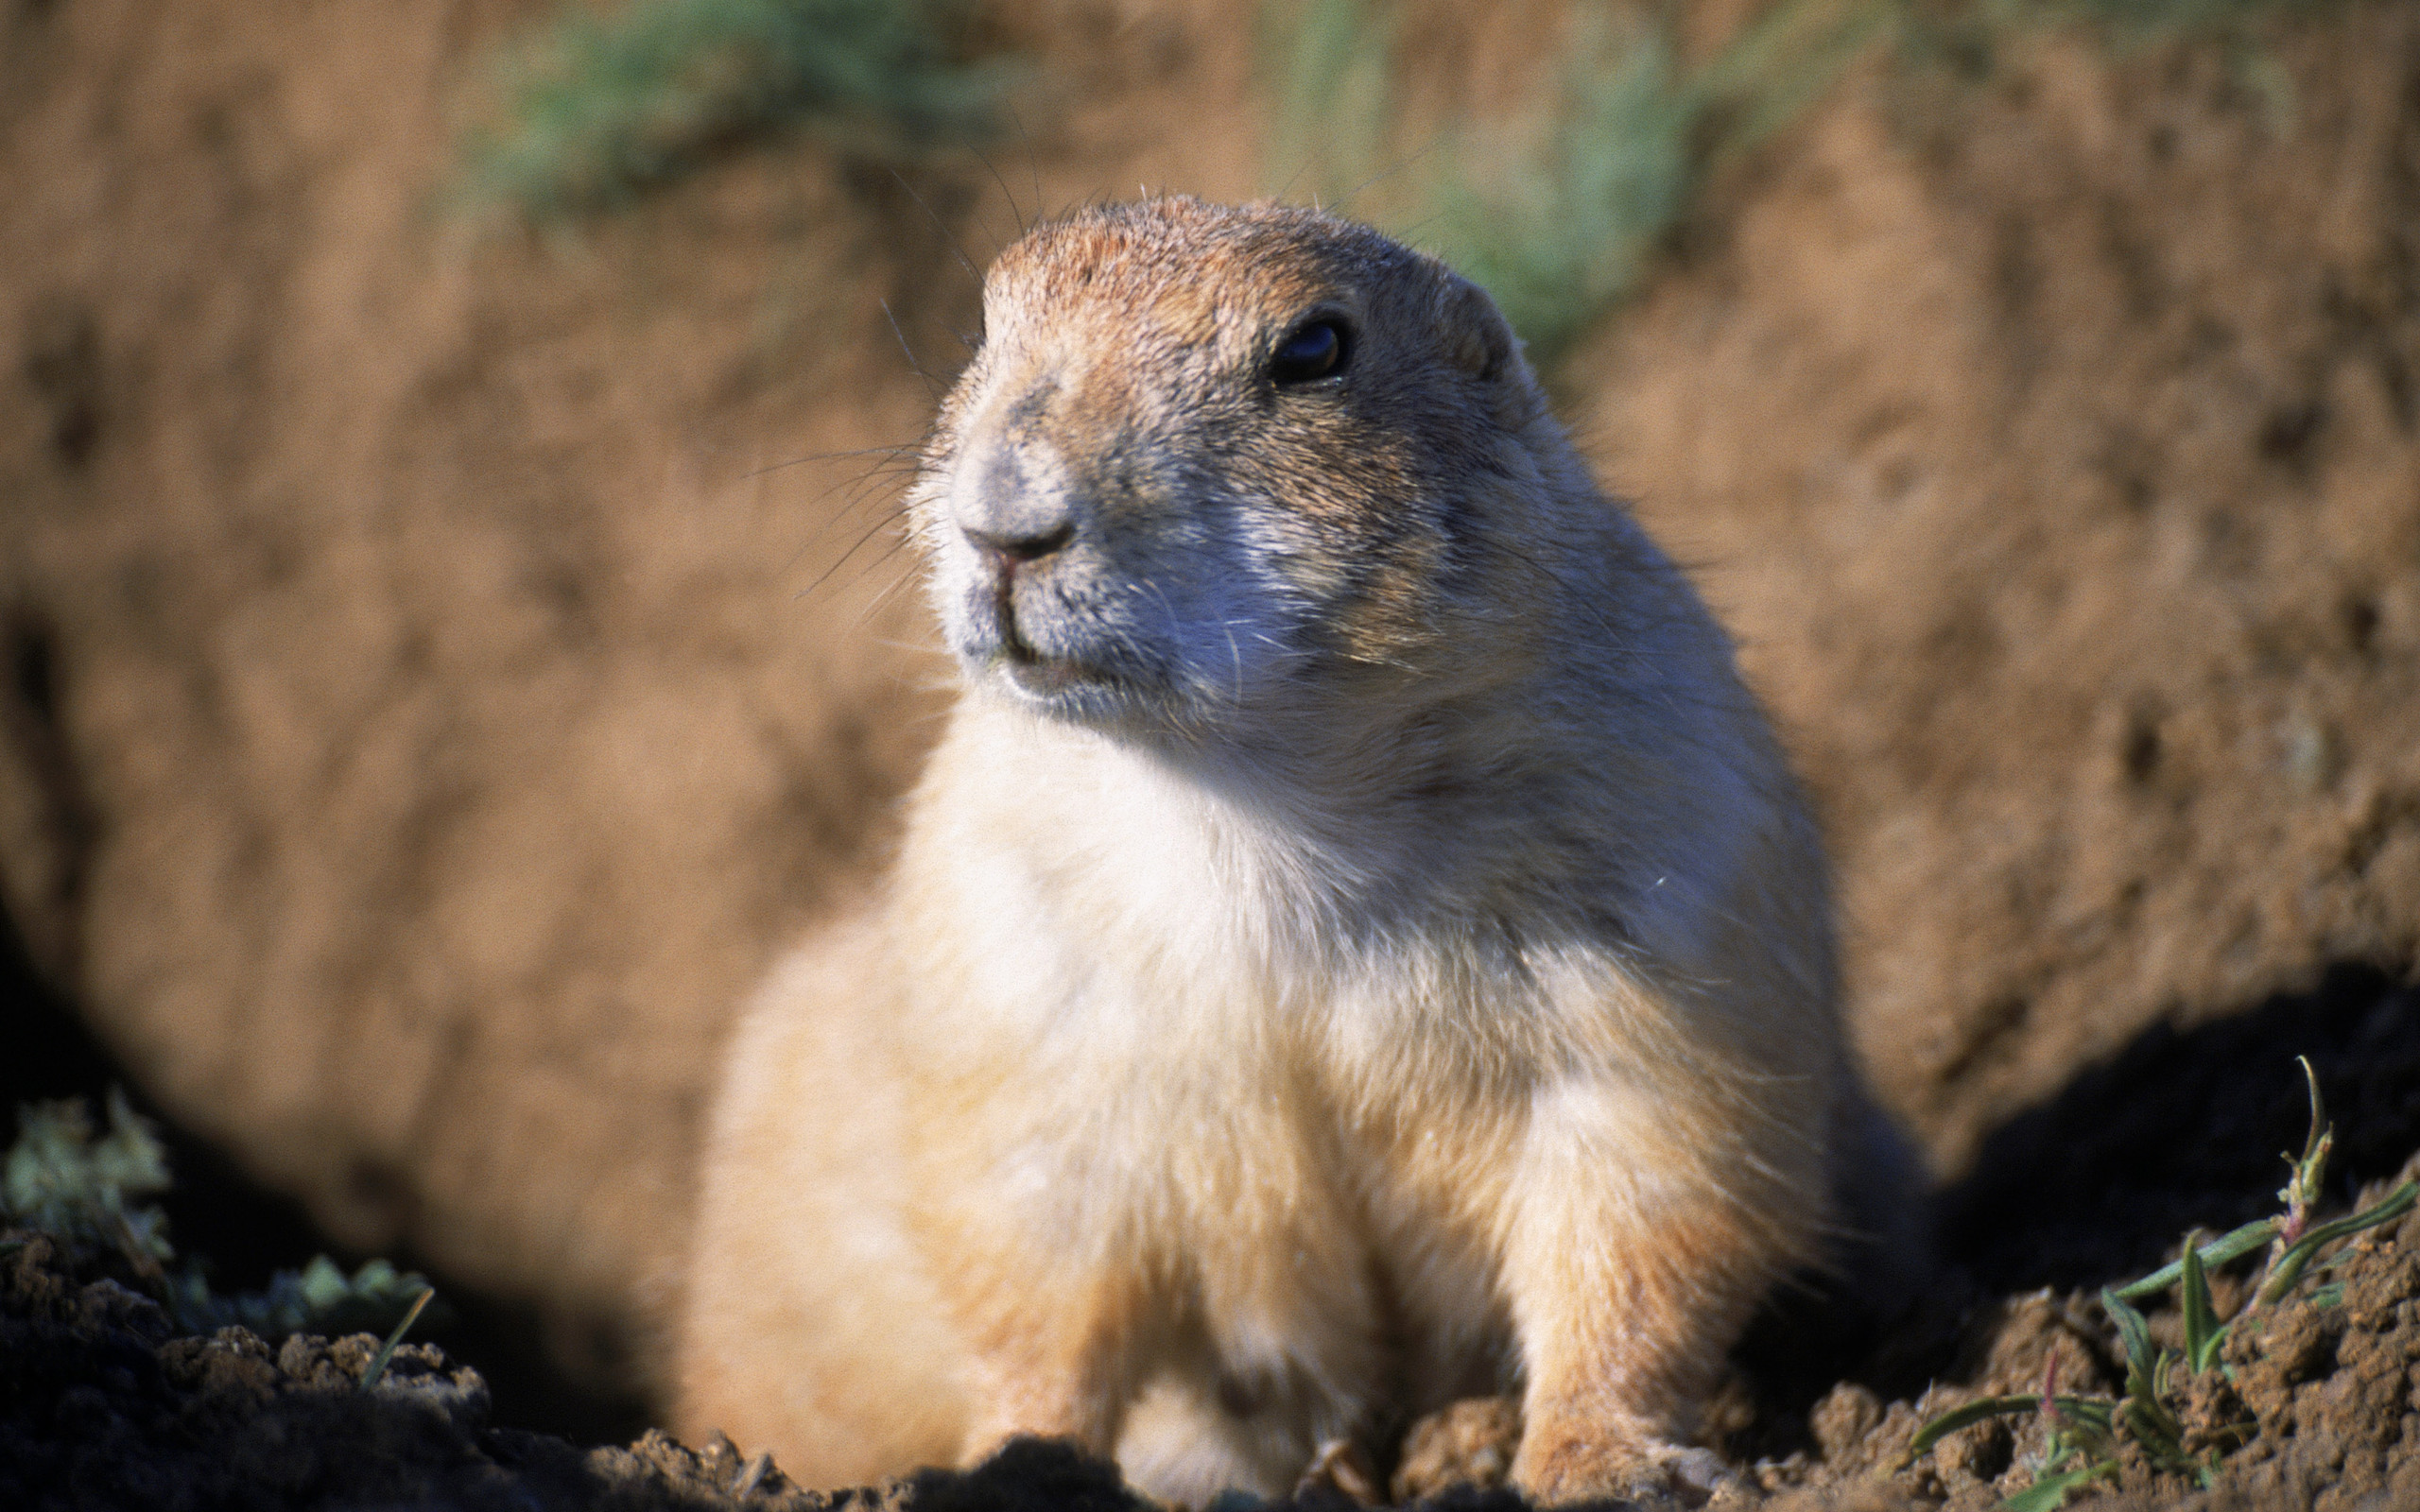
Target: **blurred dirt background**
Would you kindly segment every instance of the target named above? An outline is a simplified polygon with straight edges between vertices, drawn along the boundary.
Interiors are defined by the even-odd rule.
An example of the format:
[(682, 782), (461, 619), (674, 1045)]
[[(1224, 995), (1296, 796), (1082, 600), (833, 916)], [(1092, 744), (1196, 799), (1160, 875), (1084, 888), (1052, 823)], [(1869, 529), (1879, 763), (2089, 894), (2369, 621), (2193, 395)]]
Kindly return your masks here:
[[(890, 525), (881, 449), (915, 439), (976, 310), (971, 271), (1034, 210), (1147, 187), (1236, 198), (1264, 185), (1253, 7), (1229, 0), (1058, 0), (993, 16), (1002, 43), (1035, 59), (1016, 137), (981, 161), (890, 172), (826, 149), (746, 153), (615, 219), (546, 236), (462, 221), (440, 196), (489, 48), (543, 13), (534, 4), (19, 0), (0, 13), (0, 879), (17, 965), (9, 1091), (53, 1092), (120, 1071), (259, 1218), (426, 1265), (454, 1297), (533, 1335), (566, 1381), (635, 1412), (682, 1243), (691, 1147), (724, 1025), (771, 953), (870, 872), (947, 694)], [(2149, 1115), (2151, 1145), (2202, 1142), (2259, 1197), (2298, 1129), (2288, 1055), (2325, 1050), (2377, 1134), (2347, 1182), (2391, 1172), (2420, 1138), (2411, 1069), (2420, 926), (2420, 8), (2373, 0), (2303, 8), (2259, 32), (2257, 59), (2196, 40), (2116, 47), (2052, 28), (1979, 66), (1869, 58), (1813, 112), (1708, 187), (1637, 301), (1582, 344), (1553, 382), (1603, 475), (1698, 572), (1817, 792), (1841, 869), (1857, 1031), (1881, 1090), (1977, 1214), (2088, 1148), (2060, 1197), (2107, 1209), (2143, 1146), (2075, 1137)], [(1413, 7), (1405, 36), (1430, 88), (1516, 94), (1551, 57), (1555, 5)], [(1976, 1241), (1962, 1258), (1996, 1285), (2082, 1284), (2090, 1276)], [(2102, 1066), (2191, 1084), (2156, 1113)], [(1718, 38), (1741, 8), (1704, 5), (1691, 27)]]

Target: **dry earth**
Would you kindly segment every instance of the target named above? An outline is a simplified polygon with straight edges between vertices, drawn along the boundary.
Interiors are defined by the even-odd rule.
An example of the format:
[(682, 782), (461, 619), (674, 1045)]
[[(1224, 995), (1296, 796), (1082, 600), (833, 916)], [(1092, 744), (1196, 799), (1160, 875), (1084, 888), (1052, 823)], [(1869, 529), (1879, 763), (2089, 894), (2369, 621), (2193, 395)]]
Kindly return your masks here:
[(2274, 115), (2217, 47), (2156, 49), (2113, 63), (2085, 43), (2043, 39), (1976, 82), (1942, 71), (1874, 70), (1759, 171), (1713, 199), (1679, 269), (1566, 375), (1594, 450), (1668, 542), (1695, 559), (1821, 797), (1843, 875), (1857, 1021), (1878, 1083), (1954, 1172), (1991, 1127), (2159, 1022), (2201, 1023), (2355, 960), (2408, 971), (2420, 950), (2420, 12), (2351, 7), (2271, 43), (2293, 82), (2291, 109)]

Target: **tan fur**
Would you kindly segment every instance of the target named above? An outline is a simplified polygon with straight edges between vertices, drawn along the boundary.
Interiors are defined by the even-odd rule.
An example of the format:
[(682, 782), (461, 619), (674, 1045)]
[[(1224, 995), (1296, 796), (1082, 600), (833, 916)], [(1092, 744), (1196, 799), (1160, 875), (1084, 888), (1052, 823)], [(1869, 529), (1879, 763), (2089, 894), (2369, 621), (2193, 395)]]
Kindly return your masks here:
[[(988, 275), (985, 346), (946, 403), (911, 504), (966, 692), (917, 792), (896, 875), (862, 918), (808, 943), (765, 988), (737, 1038), (711, 1138), (680, 1366), (682, 1428), (724, 1431), (815, 1485), (978, 1457), (1012, 1433), (1064, 1435), (1118, 1456), (1141, 1487), (1197, 1503), (1227, 1486), (1284, 1492), (1323, 1444), (1478, 1391), (1519, 1390), (1527, 1424), (1514, 1475), (1544, 1498), (1667, 1493), (1708, 1468), (1685, 1443), (1724, 1351), (1772, 1280), (1816, 1255), (1828, 1217), (1828, 1133), (1855, 1095), (1839, 1043), (1824, 871), (1811, 822), (1720, 634), (1671, 565), (1590, 482), (1486, 296), (1433, 261), (1322, 214), (1172, 200), (1096, 209), (1028, 234)], [(1270, 377), (1276, 345), (1321, 310), (1352, 331), (1340, 377), (1287, 387)]]

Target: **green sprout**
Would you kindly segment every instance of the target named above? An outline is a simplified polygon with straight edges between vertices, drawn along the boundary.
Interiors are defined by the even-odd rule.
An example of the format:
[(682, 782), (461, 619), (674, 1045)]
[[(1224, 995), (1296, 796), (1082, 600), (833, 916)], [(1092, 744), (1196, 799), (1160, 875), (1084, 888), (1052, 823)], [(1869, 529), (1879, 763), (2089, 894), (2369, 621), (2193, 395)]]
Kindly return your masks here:
[(178, 1326), (195, 1333), (240, 1325), (272, 1342), (299, 1332), (328, 1334), (381, 1331), (408, 1308), (416, 1317), (429, 1283), (382, 1259), (372, 1259), (349, 1275), (329, 1257), (316, 1256), (299, 1271), (279, 1270), (260, 1292), (215, 1295), (199, 1263), (179, 1264), (164, 1212), (152, 1201), (173, 1185), (164, 1150), (153, 1129), (113, 1087), (106, 1102), (109, 1132), (97, 1138), (88, 1108), (79, 1100), (28, 1104), (19, 1109), (19, 1133), (0, 1175), (0, 1208), (11, 1225), (49, 1235), (72, 1249), (115, 1251)]
[(406, 1334), (435, 1296), (434, 1289), (423, 1287), (384, 1340), (365, 1369), (359, 1383), (359, 1391), (368, 1392), (374, 1389)]
[(36, 1103), (20, 1108), (20, 1137), (9, 1152), (0, 1184), (0, 1204), (12, 1223), (48, 1233), (74, 1246), (95, 1246), (117, 1250), (137, 1274), (155, 1280), (174, 1258), (161, 1210), (141, 1200), (164, 1193), (171, 1183), (164, 1151), (152, 1130), (130, 1108), (120, 1090), (112, 1088), (107, 1101), (109, 1133), (96, 1138), (88, 1108), (79, 1100)]
[(197, 1333), (237, 1325), (272, 1341), (302, 1332), (331, 1336), (383, 1330), (430, 1286), (420, 1274), (399, 1270), (387, 1260), (372, 1258), (350, 1275), (325, 1255), (319, 1255), (298, 1271), (279, 1269), (260, 1291), (229, 1295), (215, 1294), (198, 1269), (189, 1267), (173, 1279), (163, 1303), (180, 1326)]
[[(2325, 1246), (2406, 1214), (2420, 1201), (2420, 1181), (2407, 1180), (2376, 1204), (2336, 1221), (2311, 1228), (2308, 1215), (2320, 1197), (2333, 1141), (2315, 1074), (2307, 1058), (2298, 1057), (2308, 1089), (2310, 1123), (2301, 1157), (2287, 1155), (2290, 1177), (2278, 1195), (2286, 1210), (2204, 1244), (2198, 1229), (2187, 1235), (2178, 1261), (2123, 1286), (2102, 1289), (2100, 1303), (2118, 1332), (2128, 1371), (2118, 1398), (2062, 1396), (2055, 1393), (2055, 1360), (2042, 1392), (1983, 1399), (1941, 1415), (1922, 1426), (1900, 1462), (1902, 1469), (1950, 1433), (1994, 1418), (2040, 1413), (2052, 1427), (2032, 1485), (2002, 1502), (2003, 1512), (2048, 1512), (2088, 1483), (2118, 1472), (2121, 1440), (2133, 1442), (2155, 1469), (2190, 1477), (2205, 1486), (2215, 1483), (2223, 1452), (2249, 1437), (2250, 1423), (2224, 1424), (2213, 1436), (2220, 1441), (2197, 1452), (2187, 1445), (2187, 1431), (2171, 1403), (2186, 1380), (2216, 1371), (2233, 1378), (2221, 1354), (2235, 1326), (2285, 1299)], [(2208, 1280), (2208, 1268), (2250, 1254), (2265, 1246), (2272, 1250), (2251, 1298), (2233, 1319), (2218, 1318)], [(2177, 1287), (2185, 1347), (2181, 1353), (2155, 1345), (2135, 1299), (2166, 1292)], [(2341, 1282), (2314, 1290), (2316, 1302), (2341, 1301)]]

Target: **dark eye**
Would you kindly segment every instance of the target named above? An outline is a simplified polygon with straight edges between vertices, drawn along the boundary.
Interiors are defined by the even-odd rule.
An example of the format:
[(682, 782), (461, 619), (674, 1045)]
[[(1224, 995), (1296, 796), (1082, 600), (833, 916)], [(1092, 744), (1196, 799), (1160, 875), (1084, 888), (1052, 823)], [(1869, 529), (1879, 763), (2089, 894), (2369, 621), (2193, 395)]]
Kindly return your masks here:
[(1280, 385), (1302, 384), (1338, 375), (1344, 368), (1348, 348), (1347, 332), (1342, 322), (1330, 317), (1308, 321), (1288, 335), (1272, 354), (1270, 376)]

